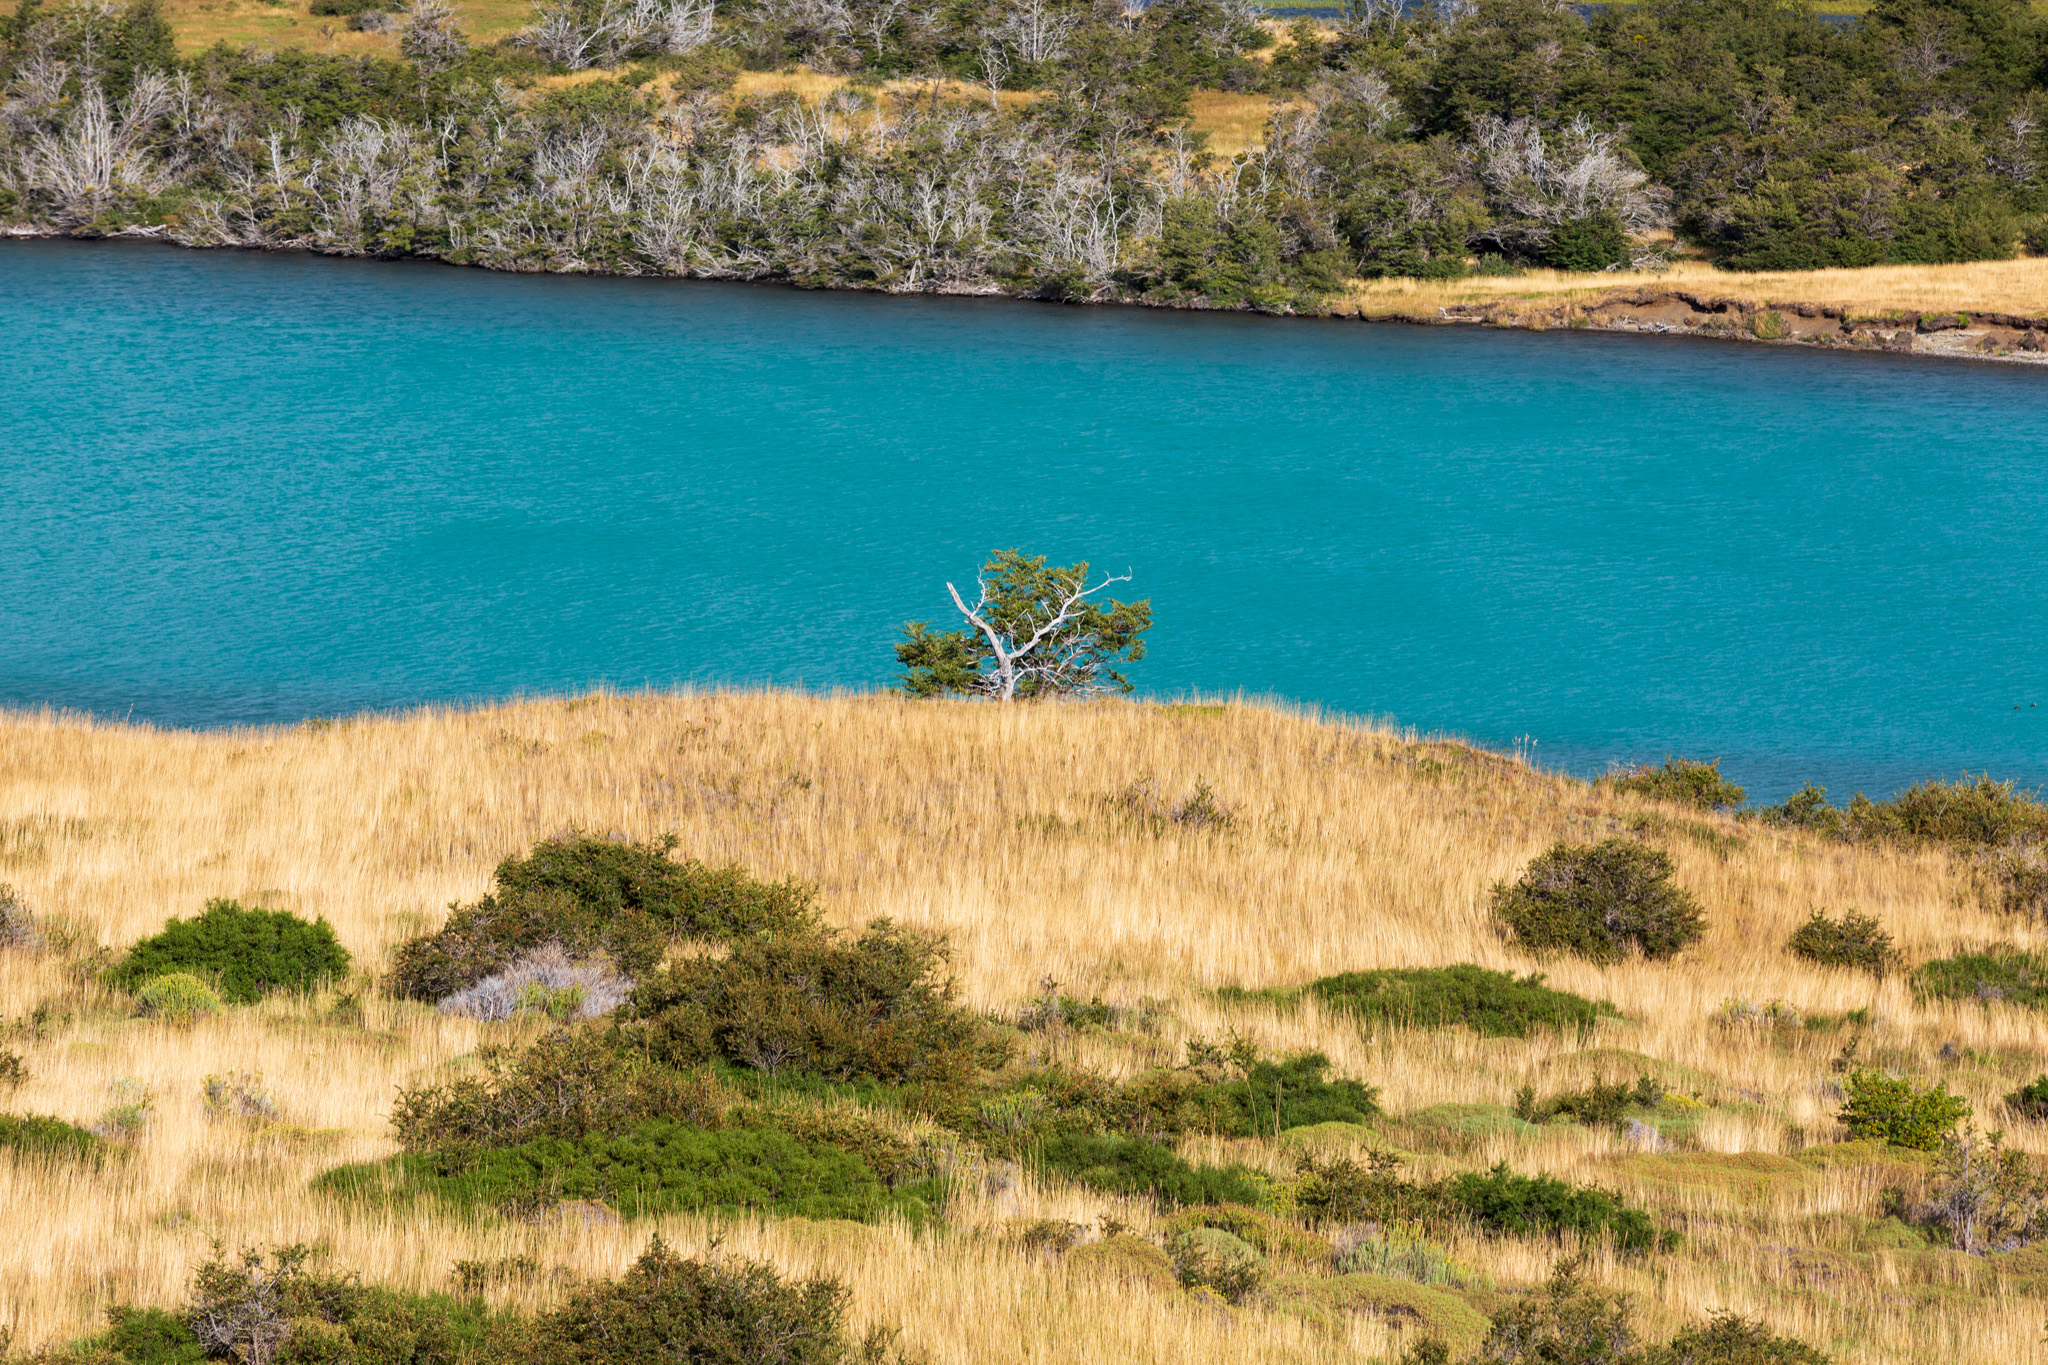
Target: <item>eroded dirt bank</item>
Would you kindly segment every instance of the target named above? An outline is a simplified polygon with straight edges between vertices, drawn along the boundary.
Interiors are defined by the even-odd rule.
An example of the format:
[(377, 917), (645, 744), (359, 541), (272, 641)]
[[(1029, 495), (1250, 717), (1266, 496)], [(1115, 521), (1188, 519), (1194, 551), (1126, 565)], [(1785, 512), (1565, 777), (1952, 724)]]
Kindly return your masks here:
[(1591, 300), (1512, 299), (1443, 305), (1429, 313), (1363, 313), (1370, 319), (1420, 323), (1483, 325), (1541, 331), (1555, 328), (1691, 335), (1763, 343), (2048, 364), (2048, 319), (2001, 313), (1887, 311), (1867, 314), (1844, 306), (1718, 298), (1683, 290), (1617, 291)]

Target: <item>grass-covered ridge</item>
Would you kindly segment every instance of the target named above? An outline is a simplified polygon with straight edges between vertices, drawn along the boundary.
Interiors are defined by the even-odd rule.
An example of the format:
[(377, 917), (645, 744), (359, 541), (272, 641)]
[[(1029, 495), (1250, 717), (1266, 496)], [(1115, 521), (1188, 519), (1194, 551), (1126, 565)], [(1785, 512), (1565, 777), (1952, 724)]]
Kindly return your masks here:
[[(1858, 1072), (1955, 1098), (2029, 1161), (2048, 1148), (2031, 1096), (2048, 1064), (2048, 1016), (2011, 1000), (1916, 990), (1915, 969), (1998, 945), (2038, 954), (2041, 938), (1973, 851), (1690, 814), (1722, 842), (1642, 822), (1643, 798), (1564, 780), (1471, 748), (1255, 705), (1195, 713), (1129, 703), (1016, 709), (763, 693), (579, 698), (246, 733), (184, 734), (20, 716), (0, 720), (0, 790), (12, 811), (65, 817), (4, 875), (28, 913), (76, 939), (0, 947), (0, 1049), (22, 1059), (0, 1108), (94, 1131), (110, 1161), (0, 1152), (0, 1259), (18, 1351), (107, 1330), (96, 1301), (179, 1311), (211, 1249), (302, 1243), (397, 1303), (362, 1310), (394, 1321), (431, 1297), (482, 1293), (484, 1311), (553, 1312), (627, 1272), (657, 1232), (684, 1258), (732, 1254), (844, 1286), (848, 1340), (893, 1327), (904, 1352), (936, 1362), (1395, 1360), (1427, 1320), (1472, 1349), (1499, 1326), (1552, 1312), (1551, 1270), (1576, 1253), (1599, 1292), (1628, 1292), (1631, 1331), (1653, 1346), (1707, 1331), (1714, 1308), (1733, 1305), (1843, 1362), (2035, 1360), (2048, 1297), (2034, 1247), (1966, 1254), (1934, 1215), (1945, 1152), (1850, 1138), (1841, 1116)], [(945, 947), (920, 1018), (973, 1025), (965, 1077), (896, 1067), (890, 1049), (847, 1049), (835, 1075), (739, 1048), (723, 1000), (795, 984), (789, 957), (742, 963), (731, 945), (699, 938), (663, 946), (680, 979), (648, 1018), (558, 1019), (539, 1007), (493, 1022), (389, 991), (391, 953), (494, 891), (493, 870), (573, 828), (642, 848), (675, 833), (675, 858), (805, 886), (842, 949), (880, 920)], [(1503, 938), (1488, 897), (1560, 841), (1587, 848), (1611, 837), (1657, 846), (1702, 912), (1702, 936), (1673, 960), (1525, 956)], [(123, 950), (216, 897), (327, 921), (353, 961), (350, 978), (178, 1021), (146, 1013), (98, 976)], [(1358, 973), (1431, 973), (1462, 966), (1615, 1010), (1509, 1030), (1368, 1018), (1325, 1002), (1222, 997)], [(426, 1105), (538, 1082), (512, 1064), (557, 1033), (611, 1040), (618, 1050), (562, 1058), (591, 1079), (590, 1117), (646, 1105), (690, 1135), (670, 1152), (633, 1150), (634, 1130), (525, 1136)], [(1101, 797), (1149, 774), (1162, 792), (1208, 784), (1240, 821), (1232, 832), (1100, 828)], [(816, 1221), (775, 1212), (775, 1191), (692, 1193), (704, 1151), (769, 1132), (717, 1179), (789, 1166), (857, 1216)], [(1875, 920), (1904, 965), (1882, 976), (1807, 960), (1788, 946), (1817, 909)], [(672, 1009), (678, 1060), (711, 1021), (707, 1083), (686, 1093), (633, 1066), (670, 1066), (634, 1033)], [(422, 1096), (419, 1147), (406, 1155), (393, 1120), (400, 1095)], [(375, 1170), (375, 1188), (338, 1198), (322, 1175)], [(942, 1175), (946, 1193), (907, 1218), (890, 1207)], [(498, 1173), (506, 1154), (541, 1142), (557, 1155)], [(638, 1200), (672, 1172), (673, 1206)], [(473, 1176), (471, 1198), (427, 1189)]]

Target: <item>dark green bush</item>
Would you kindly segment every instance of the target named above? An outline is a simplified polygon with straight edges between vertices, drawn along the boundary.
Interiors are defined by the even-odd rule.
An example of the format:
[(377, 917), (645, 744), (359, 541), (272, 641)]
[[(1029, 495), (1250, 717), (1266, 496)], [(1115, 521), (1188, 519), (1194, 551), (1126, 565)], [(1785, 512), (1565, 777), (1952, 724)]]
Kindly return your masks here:
[(189, 921), (172, 918), (161, 933), (138, 942), (122, 961), (106, 973), (109, 985), (131, 992), (152, 978), (172, 973), (189, 973), (212, 983), (226, 1003), (251, 1005), (271, 991), (306, 991), (347, 974), (350, 959), (324, 918), (310, 924), (287, 911), (245, 909), (234, 900), (209, 900), (203, 913)]
[(1815, 909), (1809, 919), (1794, 934), (1788, 942), (1788, 949), (1801, 958), (1825, 966), (1841, 966), (1867, 971), (1881, 978), (1897, 965), (1899, 957), (1892, 938), (1874, 917), (1849, 912), (1840, 922), (1829, 919), (1821, 909)]
[(90, 1345), (114, 1354), (131, 1365), (199, 1365), (208, 1358), (206, 1349), (187, 1323), (180, 1316), (161, 1308), (138, 1308), (115, 1306), (107, 1310), (109, 1330), (90, 1341)]
[(1689, 1327), (1645, 1355), (1645, 1365), (1829, 1365), (1830, 1357), (1794, 1338), (1775, 1335), (1762, 1323), (1723, 1313), (1706, 1325)]
[(1087, 1187), (1108, 1193), (1131, 1195), (1149, 1194), (1167, 1206), (1237, 1203), (1258, 1205), (1265, 1191), (1263, 1180), (1242, 1166), (1193, 1166), (1165, 1144), (1131, 1136), (1068, 1133), (1047, 1140), (1039, 1152), (1040, 1165)]
[(2048, 1073), (2044, 1073), (2035, 1080), (2015, 1091), (2005, 1095), (2005, 1103), (2017, 1115), (2035, 1121), (2048, 1120)]
[(538, 1212), (561, 1200), (603, 1202), (629, 1218), (712, 1209), (747, 1210), (793, 1216), (870, 1221), (891, 1211), (920, 1222), (944, 1202), (943, 1182), (907, 1179), (911, 1170), (893, 1172), (903, 1181), (894, 1191), (866, 1160), (823, 1137), (791, 1132), (771, 1118), (712, 1128), (658, 1117), (612, 1137), (594, 1132), (576, 1140), (551, 1138), (455, 1157), (406, 1154), (382, 1162), (341, 1167), (318, 1178), (316, 1188), (336, 1196), (404, 1204), (429, 1196), (469, 1211)]
[(1316, 981), (1305, 988), (1330, 1007), (1355, 1014), (1362, 1023), (1425, 1028), (1465, 1025), (1485, 1037), (1526, 1037), (1538, 1028), (1583, 1031), (1601, 1017), (1620, 1017), (1614, 1006), (1544, 986), (1540, 973), (1519, 978), (1466, 963), (1442, 968), (1389, 969), (1341, 974)]
[(1669, 756), (1660, 768), (1636, 767), (1614, 775), (1608, 779), (1614, 790), (1710, 811), (1729, 809), (1741, 805), (1746, 795), (1744, 788), (1725, 781), (1719, 770), (1719, 760), (1702, 762)]
[(1329, 1058), (1320, 1052), (1303, 1052), (1278, 1061), (1262, 1060), (1251, 1064), (1244, 1079), (1224, 1084), (1220, 1091), (1230, 1099), (1236, 1121), (1226, 1130), (1237, 1137), (1271, 1134), (1277, 1125), (1281, 1130), (1325, 1122), (1361, 1123), (1379, 1113), (1377, 1088), (1353, 1079), (1328, 1080)]
[(1664, 851), (1616, 837), (1588, 847), (1561, 841), (1531, 862), (1515, 885), (1497, 884), (1493, 891), (1493, 908), (1515, 945), (1537, 952), (1566, 951), (1603, 963), (1619, 961), (1633, 949), (1652, 959), (1667, 959), (1703, 936), (1703, 914), (1690, 894), (1672, 881), (1673, 863)]
[(1924, 963), (1911, 974), (1914, 992), (1929, 998), (1958, 1000), (1973, 999), (1986, 1003), (2000, 1001), (2037, 1008), (2048, 1007), (2048, 958), (2006, 947), (1979, 954), (1961, 954)]
[(1809, 783), (1780, 804), (1762, 808), (1754, 812), (1753, 818), (1763, 823), (1783, 828), (1801, 829), (1838, 837), (1846, 831), (1846, 817), (1844, 811), (1826, 802), (1826, 788)]
[(849, 1295), (832, 1279), (786, 1280), (771, 1266), (732, 1258), (705, 1261), (680, 1258), (657, 1236), (623, 1279), (580, 1287), (563, 1307), (541, 1316), (515, 1343), (500, 1337), (507, 1365), (766, 1365), (881, 1365), (888, 1335), (877, 1331), (856, 1347), (843, 1325)]
[(1599, 1077), (1585, 1089), (1561, 1093), (1544, 1102), (1537, 1101), (1533, 1087), (1525, 1085), (1517, 1095), (1514, 1110), (1518, 1118), (1530, 1123), (1542, 1123), (1557, 1117), (1567, 1117), (1588, 1125), (1601, 1126), (1619, 1123), (1631, 1106), (1652, 1110), (1662, 1101), (1663, 1091), (1652, 1076), (1643, 1073), (1633, 1082), (1622, 1081), (1608, 1082)]
[[(1650, 1218), (1606, 1191), (1585, 1187), (1575, 1187), (1549, 1176), (1518, 1176), (1501, 1163), (1485, 1174), (1465, 1173), (1450, 1180), (1443, 1191), (1451, 1204), (1462, 1209), (1477, 1226), (1492, 1232), (1515, 1236), (1571, 1234), (1588, 1239), (1610, 1234), (1617, 1250), (1644, 1251), (1658, 1247), (1661, 1238)], [(1676, 1234), (1664, 1233), (1661, 1240), (1667, 1246), (1676, 1240)]]
[(619, 1015), (653, 1058), (671, 1066), (693, 1066), (715, 1059), (772, 1074), (787, 1070), (841, 1080), (861, 1078), (955, 1086), (972, 1078), (984, 1053), (983, 1029), (974, 1016), (954, 1003), (954, 983), (943, 975), (948, 955), (945, 940), (876, 920), (855, 940), (830, 932), (796, 933), (739, 941), (725, 959), (697, 958), (673, 964), (643, 981)]
[(0, 1114), (0, 1148), (26, 1155), (38, 1155), (98, 1162), (107, 1150), (107, 1145), (90, 1131), (51, 1116)]
[(1516, 1299), (1494, 1316), (1490, 1331), (1477, 1353), (1467, 1359), (1464, 1365), (1642, 1365), (1641, 1344), (1627, 1296), (1603, 1290), (1583, 1281), (1577, 1260), (1560, 1263), (1543, 1290)]
[(312, 0), (308, 11), (315, 16), (349, 17), (373, 10), (389, 10), (397, 7), (388, 0)]
[(715, 1083), (705, 1074), (673, 1071), (622, 1045), (617, 1037), (586, 1026), (555, 1030), (524, 1050), (488, 1046), (478, 1051), (482, 1074), (400, 1091), (392, 1112), (393, 1132), (410, 1151), (418, 1152), (452, 1147), (505, 1146), (542, 1138), (577, 1140), (589, 1134), (619, 1134), (657, 1116), (686, 1117), (698, 1123), (711, 1121), (724, 1106)]
[(1966, 775), (1951, 783), (1929, 780), (1898, 793), (1890, 802), (1876, 803), (1857, 795), (1845, 816), (1848, 832), (1859, 838), (1880, 838), (1911, 845), (1938, 843), (1961, 849), (1999, 848), (2026, 837), (2048, 840), (2048, 808), (2033, 794), (2018, 792), (2016, 784)]
[(626, 976), (639, 977), (654, 969), (671, 941), (688, 938), (731, 940), (757, 934), (812, 932), (818, 924), (812, 889), (798, 882), (762, 883), (735, 865), (716, 869), (693, 859), (678, 862), (669, 856), (678, 843), (672, 835), (649, 843), (626, 843), (573, 834), (538, 843), (527, 856), (506, 858), (495, 871), (492, 892), (469, 906), (456, 905), (441, 931), (402, 944), (394, 952), (391, 986), (396, 995), (435, 1001), (475, 984), (524, 954), (556, 941), (575, 959), (603, 952)]
[(1837, 1117), (1847, 1128), (1851, 1139), (1878, 1138), (1890, 1145), (1933, 1152), (1956, 1123), (1972, 1113), (1968, 1102), (1947, 1092), (1946, 1082), (1923, 1088), (1904, 1078), (1895, 1078), (1873, 1069), (1856, 1069), (1844, 1081), (1846, 1100)]

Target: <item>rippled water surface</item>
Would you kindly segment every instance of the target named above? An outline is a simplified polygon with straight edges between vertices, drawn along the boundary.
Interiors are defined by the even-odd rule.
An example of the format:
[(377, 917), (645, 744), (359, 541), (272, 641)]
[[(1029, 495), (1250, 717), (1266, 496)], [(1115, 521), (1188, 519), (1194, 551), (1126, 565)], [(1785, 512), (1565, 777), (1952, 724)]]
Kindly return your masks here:
[(1268, 692), (1505, 745), (1532, 736), (1539, 761), (1591, 772), (1616, 759), (1706, 755), (1765, 796), (1816, 778), (1840, 795), (1968, 769), (2048, 783), (2048, 371), (1618, 336), (1541, 335), (850, 295), (706, 284), (501, 276), (447, 268), (102, 244), (0, 245), (0, 699), (206, 726), (588, 686), (726, 682), (883, 685), (898, 623), (941, 614), (945, 589), (992, 547), (1014, 544), (1130, 570), (1158, 613), (1143, 689)]

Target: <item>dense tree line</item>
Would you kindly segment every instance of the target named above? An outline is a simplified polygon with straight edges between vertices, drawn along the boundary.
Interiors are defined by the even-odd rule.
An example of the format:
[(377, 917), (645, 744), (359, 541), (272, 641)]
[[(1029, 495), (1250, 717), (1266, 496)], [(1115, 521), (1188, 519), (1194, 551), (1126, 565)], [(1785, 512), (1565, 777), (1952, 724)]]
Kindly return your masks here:
[[(1266, 308), (1309, 307), (1350, 274), (1443, 277), (1536, 264), (1583, 269), (1658, 262), (1675, 236), (1738, 270), (1994, 259), (2048, 246), (2048, 25), (2022, 0), (1881, 0), (1855, 25), (1826, 24), (1794, 0), (1644, 0), (1583, 16), (1554, 0), (1447, 0), (1433, 9), (1357, 0), (1335, 32), (1300, 21), (1280, 31), (1244, 0), (731, 0), (543, 0), (528, 31), (490, 48), (470, 45), (438, 0), (375, 16), (398, 31), (400, 60), (217, 48), (181, 59), (152, 0), (118, 9), (102, 0), (22, 0), (0, 31), (0, 218), (88, 234), (146, 225), (191, 245), (285, 246), (374, 255), (420, 254), (501, 268), (787, 279), (812, 286), (982, 291)], [(1195, 89), (1278, 96), (1264, 147), (1219, 157), (1185, 126)], [(801, 63), (853, 79), (822, 102), (732, 94), (738, 72)], [(549, 88), (538, 77), (599, 64), (621, 79)]]

